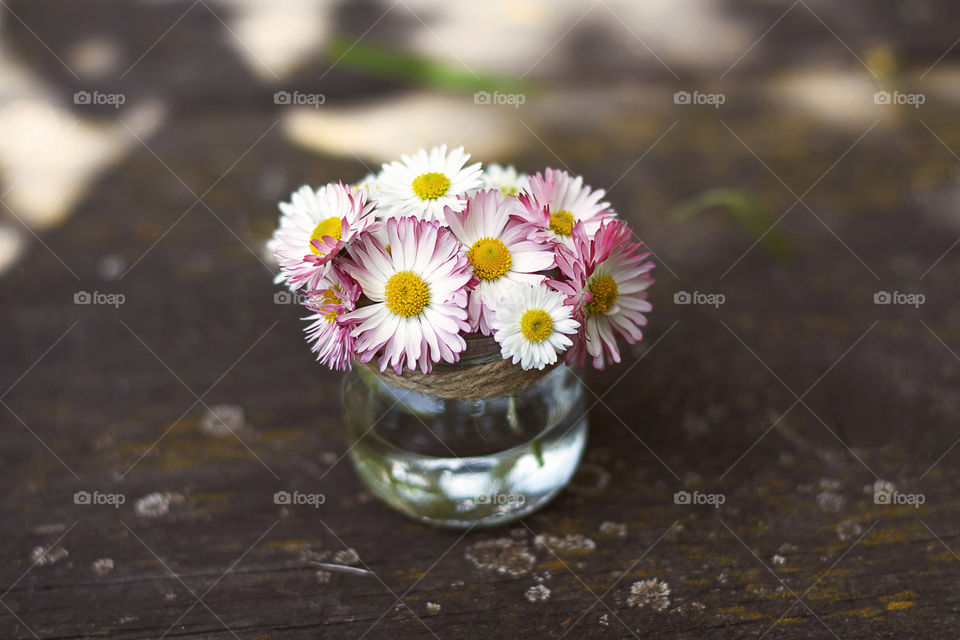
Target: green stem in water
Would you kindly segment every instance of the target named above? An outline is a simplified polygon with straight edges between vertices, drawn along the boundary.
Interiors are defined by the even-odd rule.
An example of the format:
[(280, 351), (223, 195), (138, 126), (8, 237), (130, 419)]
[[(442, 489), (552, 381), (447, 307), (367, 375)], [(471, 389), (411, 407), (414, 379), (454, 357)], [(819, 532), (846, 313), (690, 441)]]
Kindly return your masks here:
[[(519, 434), (523, 434), (523, 428), (520, 422), (518, 413), (519, 391), (513, 390), (508, 397), (507, 422), (513, 432)], [(542, 450), (542, 444), (539, 438), (530, 442), (531, 450), (537, 461), (539, 467), (544, 467), (545, 463)]]
[(519, 434), (523, 434), (523, 429), (520, 424), (517, 405), (518, 405), (519, 393), (517, 390), (513, 390), (508, 397), (507, 422), (513, 432)]
[(539, 467), (545, 467), (545, 462), (543, 457), (542, 444), (539, 438), (532, 440), (530, 445), (532, 452), (536, 459)]

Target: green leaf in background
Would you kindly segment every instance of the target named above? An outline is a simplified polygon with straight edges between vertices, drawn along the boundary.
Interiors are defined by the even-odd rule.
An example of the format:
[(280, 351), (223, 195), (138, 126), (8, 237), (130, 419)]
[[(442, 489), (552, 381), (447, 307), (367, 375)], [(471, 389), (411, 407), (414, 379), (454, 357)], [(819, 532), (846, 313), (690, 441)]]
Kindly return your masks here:
[(387, 79), (399, 80), (446, 90), (468, 93), (480, 91), (520, 93), (526, 85), (517, 79), (489, 74), (476, 74), (464, 65), (455, 65), (403, 52), (351, 41), (340, 37), (334, 37), (327, 50), (327, 56), (339, 66), (364, 72)]
[(716, 208), (723, 208), (730, 212), (736, 222), (755, 239), (759, 239), (760, 244), (780, 260), (785, 261), (792, 256), (792, 248), (788, 240), (774, 225), (775, 221), (768, 209), (746, 191), (728, 188), (714, 188), (696, 195), (680, 203), (669, 212), (668, 217), (673, 223), (681, 223), (705, 211)]

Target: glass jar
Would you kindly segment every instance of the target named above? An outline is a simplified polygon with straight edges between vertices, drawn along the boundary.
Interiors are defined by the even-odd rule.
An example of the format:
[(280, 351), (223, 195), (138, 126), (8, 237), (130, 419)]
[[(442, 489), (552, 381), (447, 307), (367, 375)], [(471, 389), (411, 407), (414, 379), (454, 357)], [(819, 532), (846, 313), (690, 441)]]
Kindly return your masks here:
[[(588, 423), (582, 383), (565, 365), (560, 364), (520, 390), (488, 398), (451, 398), (401, 387), (391, 382), (392, 371), (384, 375), (358, 364), (344, 377), (343, 402), (350, 455), (358, 474), (371, 491), (391, 507), (411, 517), (432, 525), (451, 528), (490, 527), (517, 520), (544, 506), (569, 482), (579, 463), (586, 442)], [(498, 345), (491, 339), (468, 340), (468, 347), (457, 364), (436, 366), (434, 370), (459, 371), (501, 359)]]

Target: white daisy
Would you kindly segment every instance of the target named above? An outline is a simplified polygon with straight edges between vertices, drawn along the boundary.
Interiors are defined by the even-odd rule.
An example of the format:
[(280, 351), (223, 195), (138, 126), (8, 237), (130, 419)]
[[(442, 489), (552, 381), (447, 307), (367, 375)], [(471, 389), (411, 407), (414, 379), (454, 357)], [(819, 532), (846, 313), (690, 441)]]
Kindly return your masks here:
[(564, 304), (565, 296), (542, 285), (517, 287), (511, 295), (500, 300), (496, 306), (492, 321), (495, 339), (501, 347), (503, 359), (511, 359), (514, 364), (519, 363), (524, 370), (541, 369), (557, 362), (559, 354), (572, 345), (572, 339), (568, 336), (577, 332), (579, 324), (572, 316), (572, 308)]
[(550, 168), (530, 178), (529, 187), (518, 199), (524, 204), (524, 219), (540, 228), (530, 238), (547, 243), (560, 242), (573, 248), (573, 227), (576, 222), (582, 223), (588, 239), (592, 239), (603, 221), (617, 218), (608, 202), (601, 201), (605, 194), (604, 190), (593, 190), (583, 183), (582, 176), (572, 176), (565, 171)]
[(279, 281), (287, 281), (292, 290), (305, 286), (307, 290), (315, 289), (328, 270), (330, 262), (346, 244), (363, 231), (383, 225), (376, 220), (373, 201), (367, 202), (366, 191), (354, 191), (339, 183), (331, 183), (315, 190), (305, 185), (291, 195), (291, 202), (278, 204), (282, 213), (279, 225), (267, 247), (274, 252), (281, 270)]
[(466, 284), (471, 280), (470, 266), (456, 237), (439, 223), (406, 217), (386, 221), (389, 249), (368, 232), (348, 248), (351, 258), (343, 262), (343, 268), (360, 286), (364, 295), (371, 303), (339, 317), (339, 321), (355, 326), (350, 335), (356, 339), (354, 347), (361, 362), (368, 362), (378, 355), (381, 372), (390, 365), (399, 376), (405, 367), (428, 373), (436, 361), (456, 362), (467, 344), (460, 333), (468, 329)]
[(519, 284), (537, 285), (547, 277), (542, 272), (555, 266), (554, 253), (549, 246), (527, 239), (535, 227), (510, 216), (518, 213), (519, 203), (516, 198), (504, 196), (496, 189), (487, 189), (470, 196), (463, 212), (446, 211), (445, 216), (450, 229), (463, 245), (475, 276), (479, 282), (470, 294), (468, 310), (472, 330), (487, 335), (491, 334), (490, 320), (495, 304)]
[(483, 175), (484, 186), (488, 188), (493, 188), (497, 189), (506, 196), (515, 196), (529, 188), (529, 175), (520, 173), (511, 165), (504, 167), (495, 163), (486, 166)]
[(655, 264), (646, 260), (650, 253), (642, 252), (642, 243), (633, 241), (632, 230), (626, 222), (616, 220), (603, 223), (593, 238), (589, 240), (582, 226), (577, 225), (574, 230), (574, 249), (564, 246), (558, 247), (556, 258), (560, 280), (551, 282), (577, 310), (577, 316), (583, 324), (576, 343), (567, 355), (568, 363), (575, 363), (582, 367), (587, 357), (591, 357), (594, 368), (603, 369), (608, 362), (619, 363), (621, 359), (617, 339), (618, 334), (632, 344), (642, 339), (642, 327), (648, 323), (645, 314), (652, 310), (646, 290), (655, 282), (649, 273)]
[(482, 172), (480, 162), (464, 167), (470, 157), (461, 146), (448, 152), (445, 144), (434, 148), (428, 152), (422, 149), (412, 156), (402, 156), (402, 161), (385, 164), (379, 178), (379, 191), (377, 195), (382, 218), (413, 216), (426, 220), (444, 221), (444, 208), (448, 207), (454, 211), (462, 211), (466, 201), (459, 196), (482, 186)]

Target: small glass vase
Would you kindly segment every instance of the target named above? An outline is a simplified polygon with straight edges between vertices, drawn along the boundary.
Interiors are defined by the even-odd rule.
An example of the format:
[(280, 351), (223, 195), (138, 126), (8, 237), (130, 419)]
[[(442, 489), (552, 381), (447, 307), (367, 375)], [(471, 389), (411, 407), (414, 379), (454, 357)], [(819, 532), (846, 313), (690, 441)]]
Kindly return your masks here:
[[(372, 492), (391, 507), (415, 519), (435, 526), (453, 528), (487, 527), (510, 523), (543, 507), (571, 480), (585, 447), (588, 425), (583, 388), (578, 378), (563, 364), (524, 379), (521, 388), (501, 391), (494, 385), (489, 387), (496, 395), (475, 398), (486, 393), (476, 391), (469, 397), (457, 397), (448, 389), (408, 388), (389, 370), (383, 375), (369, 366), (357, 364), (343, 379), (343, 405), (351, 458), (358, 474)], [(495, 365), (501, 358), (497, 344), (489, 339), (473, 339), (457, 364), (437, 366), (424, 380), (436, 374), (464, 375), (469, 381), (476, 366)]]

